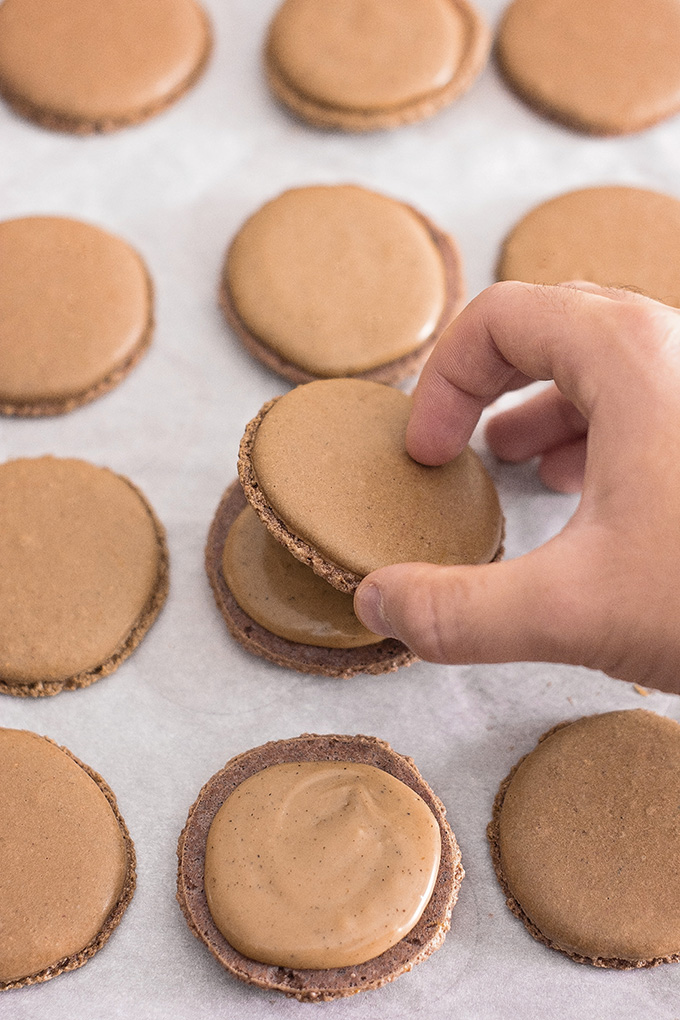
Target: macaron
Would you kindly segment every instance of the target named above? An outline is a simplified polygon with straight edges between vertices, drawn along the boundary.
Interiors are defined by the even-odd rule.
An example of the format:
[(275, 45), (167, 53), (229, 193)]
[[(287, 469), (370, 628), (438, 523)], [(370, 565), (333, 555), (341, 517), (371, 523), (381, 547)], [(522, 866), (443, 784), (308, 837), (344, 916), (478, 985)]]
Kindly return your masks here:
[(353, 378), (311, 382), (267, 403), (246, 428), (239, 454), (239, 476), (247, 499), (275, 539), (337, 589), (352, 593), (365, 575), (380, 567), (399, 562), (430, 562), (444, 565), (486, 563), (502, 556), (504, 521), (495, 487), (479, 457), (468, 447), (453, 461), (440, 467), (427, 467), (413, 461), (405, 450), (405, 434), (412, 398), (391, 387)]
[(352, 597), (332, 587), (290, 554), (284, 546), (274, 540), (248, 503), (237, 481), (225, 491), (211, 526), (206, 547), (206, 569), (216, 602), (231, 634), (245, 649), (274, 663), (303, 673), (347, 679), (359, 673), (382, 674), (412, 663), (417, 657), (395, 639), (383, 639), (365, 629), (354, 614)]
[(269, 84), (275, 96), (298, 116), (314, 126), (357, 132), (391, 128), (432, 116), (469, 88), (487, 60), (491, 35), (481, 15), (468, 0), (338, 0), (330, 5), (322, 0), (284, 0), (271, 22), (265, 46), (265, 63)]
[(650, 0), (622, 5), (620, 0), (601, 0), (594, 4), (586, 0), (512, 0), (500, 25), (496, 50), (499, 66), (511, 88), (537, 111), (572, 128), (597, 135), (617, 135), (640, 131), (680, 111), (680, 9), (674, 0)]
[(521, 219), (504, 241), (498, 269), (498, 279), (519, 280), (531, 283), (555, 284), (572, 280), (586, 280), (604, 286), (629, 288), (675, 307), (680, 307), (680, 277), (676, 269), (680, 254), (680, 201), (673, 197), (645, 189), (622, 186), (602, 186), (578, 190), (560, 195), (534, 208)]
[(193, 0), (6, 0), (0, 6), (0, 94), (17, 113), (46, 128), (79, 134), (111, 131), (146, 120), (176, 101), (196, 82), (205, 67), (211, 47), (211, 33), (205, 11)]
[(52, 740), (27, 731), (0, 728), (0, 771), (6, 780), (0, 786), (0, 843), (3, 852), (0, 873), (0, 992), (46, 981), (83, 965), (106, 943), (130, 903), (135, 887), (135, 849), (113, 793), (101, 776)]
[(250, 353), (279, 374), (296, 383), (337, 376), (350, 376), (394, 383), (418, 372), (443, 330), (463, 305), (464, 287), (461, 258), (453, 239), (410, 205), (355, 185), (294, 187), (265, 204), (244, 223), (229, 246), (221, 280), (220, 300), (228, 321)]
[(46, 457), (8, 461), (0, 466), (0, 563), (0, 693), (32, 698), (86, 686), (114, 671), (132, 653), (153, 623), (165, 600), (168, 588), (168, 557), (164, 529), (144, 496), (127, 478), (81, 460)]
[(137, 363), (150, 344), (153, 330), (153, 290), (148, 270), (138, 253), (124, 240), (96, 226), (66, 217), (32, 216), (0, 222), (0, 404), (0, 414), (35, 416), (60, 414), (91, 401), (115, 387)]
[(445, 809), (412, 762), (375, 737), (303, 734), (299, 737), (269, 743), (236, 756), (205, 784), (191, 810), (178, 844), (178, 901), (192, 932), (234, 977), (264, 989), (280, 991), (301, 1001), (327, 1001), (382, 986), (426, 958), (443, 943), (463, 875), (460, 851), (446, 819)]
[(674, 863), (680, 854), (680, 831), (676, 822), (680, 800), (680, 723), (643, 709), (590, 716), (554, 727), (540, 738), (537, 747), (519, 761), (499, 788), (488, 833), (495, 870), (511, 911), (520, 918), (535, 939), (579, 962), (607, 968), (632, 969), (680, 960), (680, 873)]

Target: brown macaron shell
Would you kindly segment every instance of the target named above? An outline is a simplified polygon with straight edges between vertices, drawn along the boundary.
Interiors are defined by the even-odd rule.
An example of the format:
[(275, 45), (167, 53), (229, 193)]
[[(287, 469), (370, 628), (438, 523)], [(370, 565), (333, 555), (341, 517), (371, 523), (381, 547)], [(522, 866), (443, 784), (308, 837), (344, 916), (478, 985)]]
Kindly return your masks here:
[(497, 273), (498, 279), (551, 285), (573, 280), (586, 280), (604, 287), (628, 288), (675, 307), (680, 307), (680, 281), (676, 270), (680, 255), (680, 201), (670, 196), (644, 189), (617, 185), (586, 188), (559, 195), (533, 208), (514, 227), (504, 241)]
[(417, 660), (415, 655), (396, 639), (386, 639), (375, 644), (352, 648), (326, 648), (308, 645), (288, 640), (273, 633), (251, 618), (238, 604), (228, 586), (221, 566), (222, 552), (230, 528), (242, 510), (248, 503), (238, 482), (234, 482), (224, 493), (210, 528), (205, 555), (206, 570), (216, 602), (231, 634), (246, 650), (278, 665), (307, 674), (347, 679), (361, 673), (376, 675), (392, 672)]
[[(236, 756), (204, 786), (191, 809), (178, 845), (178, 901), (193, 934), (202, 941), (221, 964), (237, 978), (264, 989), (280, 991), (301, 1001), (328, 1001), (382, 986), (419, 963), (440, 947), (450, 926), (450, 918), (464, 874), (460, 851), (446, 819), (443, 805), (420, 775), (411, 759), (398, 754), (387, 743), (374, 737), (304, 734), (296, 738), (271, 742)], [(416, 792), (427, 804), (439, 825), (442, 843), (440, 867), (432, 896), (419, 921), (404, 939), (379, 956), (360, 965), (323, 970), (283, 968), (256, 962), (237, 952), (216, 928), (208, 907), (204, 887), (204, 868), (207, 836), (212, 820), (228, 796), (241, 782), (271, 765), (307, 761), (345, 761), (375, 766), (395, 777)]]
[[(376, 195), (381, 201), (391, 201), (409, 211), (423, 227), (441, 261), (444, 278), (444, 300), (440, 316), (430, 335), (416, 345), (413, 350), (370, 368), (341, 373), (349, 376), (389, 384), (396, 384), (419, 372), (443, 331), (461, 309), (465, 294), (461, 255), (453, 239), (412, 206)], [(314, 373), (286, 358), (256, 335), (241, 318), (229, 281), (228, 268), (236, 237), (227, 253), (219, 290), (219, 300), (227, 321), (250, 354), (279, 375), (296, 384), (305, 383), (337, 374), (331, 371), (325, 375)]]
[(120, 238), (96, 226), (65, 217), (33, 216), (0, 222), (0, 260), (5, 268), (0, 283), (0, 414), (35, 417), (62, 414), (98, 398), (120, 383), (149, 348), (153, 331), (153, 287), (147, 268), (138, 253)]
[(640, 131), (680, 111), (680, 10), (675, 0), (649, 0), (645, 3), (622, 5), (619, 0), (601, 0), (594, 4), (586, 0), (516, 0), (507, 7), (497, 37), (496, 54), (499, 67), (509, 87), (537, 112), (576, 130), (596, 135), (611, 136)]
[[(680, 960), (680, 916), (678, 910), (667, 911), (668, 896), (676, 903), (669, 882), (678, 845), (677, 829), (667, 838), (674, 825), (668, 804), (677, 804), (677, 763), (680, 758), (680, 725), (646, 710), (629, 710), (590, 716), (556, 725), (540, 737), (536, 749), (523, 756), (499, 786), (487, 832), (494, 868), (510, 911), (521, 920), (533, 938), (549, 948), (560, 951), (578, 963), (619, 970), (646, 968)], [(517, 854), (512, 870), (504, 856), (504, 806), (509, 795), (513, 796), (512, 843)], [(542, 813), (533, 811), (531, 821), (525, 828), (524, 848), (518, 854), (517, 823), (536, 797), (547, 805)], [(520, 902), (507, 871), (521, 873), (535, 905)], [(660, 945), (665, 938), (667, 944), (661, 955), (637, 955), (631, 948), (635, 942)], [(602, 939), (628, 947), (625, 954), (612, 955), (594, 947)], [(676, 929), (677, 952), (668, 952), (669, 928)], [(653, 801), (654, 787), (663, 789), (664, 806)], [(566, 784), (573, 788), (570, 797), (563, 796)], [(621, 924), (621, 932), (613, 932), (612, 925)], [(604, 786), (612, 796), (601, 793)]]
[(169, 107), (194, 85), (205, 68), (212, 46), (210, 25), (203, 9), (195, 0), (58, 0), (6, 0), (0, 7), (0, 95), (20, 115), (44, 128), (82, 135), (110, 131), (142, 122)]
[[(468, 0), (447, 0), (461, 36), (460, 51), (456, 68), (446, 82), (433, 84), (423, 92), (418, 88), (408, 100), (403, 97), (385, 101), (385, 105), (357, 106), (321, 100), (293, 81), (282, 65), (279, 54), (281, 26), (288, 17), (288, 11), (301, 6), (298, 0), (287, 0), (275, 15), (270, 27), (265, 47), (265, 66), (269, 85), (274, 95), (293, 113), (314, 127), (352, 132), (360, 132), (391, 129), (430, 117), (452, 102), (469, 88), (486, 63), (491, 45), (490, 31), (479, 12)], [(319, 31), (305, 31), (302, 35), (328, 60), (328, 50), (318, 43)], [(393, 54), (393, 66), (409, 66), (408, 53), (404, 50), (402, 37), (400, 49)], [(351, 27), (345, 37), (345, 50), (353, 50)], [(329, 9), (322, 1), (317, 4), (322, 19)], [(383, 31), (377, 38), (386, 39)], [(345, 71), (345, 80), (352, 73)], [(333, 39), (331, 50), (337, 44)], [(414, 30), (412, 40), (418, 34)]]
[[(380, 566), (402, 561), (427, 561), (439, 563), (490, 562), (501, 559), (503, 553), (504, 521), (493, 484), (475, 453), (469, 447), (454, 462), (441, 468), (426, 468), (411, 460), (405, 452), (403, 441), (410, 399), (396, 389), (364, 380), (338, 379), (313, 382), (267, 403), (246, 428), (239, 451), (238, 470), (244, 494), (274, 538), (331, 585), (344, 592), (354, 592), (365, 575)], [(285, 454), (272, 459), (284, 466), (295, 463), (295, 479), (312, 464), (308, 449), (311, 442), (323, 471), (312, 483), (327, 513), (329, 507), (342, 512), (342, 528), (335, 529), (326, 518), (314, 521), (332, 538), (342, 555), (335, 557), (300, 533), (274, 504), (254, 465), (255, 448), (262, 423), (280, 400), (299, 401), (299, 392), (314, 387), (320, 388), (313, 394), (323, 421), (311, 420), (295, 432), (284, 430), (279, 437)], [(347, 565), (349, 550), (341, 544), (361, 536), (363, 573)], [(419, 497), (437, 492), (430, 507), (438, 533), (436, 540), (423, 532), (422, 515), (429, 501)], [(366, 438), (370, 446), (368, 475), (358, 477), (356, 459), (357, 443)], [(381, 481), (376, 475), (389, 457), (388, 492), (377, 493)], [(392, 529), (383, 518), (384, 507), (397, 505), (402, 504)], [(329, 469), (328, 447), (334, 444), (344, 461)], [(387, 543), (378, 550), (377, 522), (387, 526)], [(467, 478), (470, 482), (469, 492), (456, 491), (456, 482)], [(328, 439), (326, 427), (330, 418), (339, 430)], [(455, 520), (462, 532), (453, 544), (451, 527)], [(474, 556), (460, 556), (468, 541), (474, 549)], [(395, 485), (391, 472), (395, 465), (400, 479)], [(305, 507), (305, 516), (311, 520), (315, 508)], [(365, 558), (367, 549), (376, 551), (369, 563)], [(414, 546), (409, 539), (420, 531), (420, 539)], [(286, 486), (290, 496), (292, 476), (289, 471)], [(358, 499), (361, 506), (344, 505), (351, 499)], [(446, 488), (446, 515), (441, 498)], [(442, 535), (447, 552), (440, 555)], [(330, 489), (322, 493), (320, 485), (330, 483)], [(376, 508), (376, 494), (381, 498), (380, 508)], [(460, 495), (461, 506), (453, 507)], [(339, 435), (347, 427), (351, 432)]]
[[(85, 687), (116, 670), (139, 644), (159, 614), (167, 596), (169, 568), (165, 530), (141, 491), (128, 478), (80, 460), (47, 457), (21, 459), (0, 465), (0, 502), (4, 515), (5, 562), (12, 556), (12, 569), (20, 571), (17, 581), (8, 566), (0, 581), (4, 640), (0, 633), (0, 693), (21, 697), (40, 697)], [(123, 548), (133, 559), (126, 566), (121, 559)], [(119, 587), (129, 578), (134, 591)], [(86, 647), (76, 648), (79, 633)], [(106, 598), (119, 600), (121, 605), (111, 606)], [(81, 668), (73, 667), (79, 658), (85, 659)]]
[(64, 754), (91, 779), (106, 799), (120, 833), (124, 849), (125, 861), (125, 872), (122, 887), (115, 905), (106, 918), (96, 936), (78, 951), (68, 956), (56, 960), (49, 966), (24, 976), (5, 981), (0, 981), (0, 991), (16, 989), (30, 985), (44, 982), (65, 972), (77, 969), (85, 963), (104, 946), (121, 920), (133, 896), (136, 884), (136, 858), (134, 846), (125, 822), (120, 812), (114, 793), (102, 777), (79, 759), (69, 750), (47, 737), (41, 737), (36, 734), (28, 734), (38, 741), (44, 741)]

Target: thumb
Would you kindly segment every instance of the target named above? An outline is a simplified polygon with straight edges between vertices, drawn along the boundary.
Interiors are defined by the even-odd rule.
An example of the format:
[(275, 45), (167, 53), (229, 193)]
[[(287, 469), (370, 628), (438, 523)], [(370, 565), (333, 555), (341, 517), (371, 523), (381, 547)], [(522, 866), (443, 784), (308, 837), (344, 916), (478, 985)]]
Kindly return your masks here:
[(355, 592), (355, 610), (364, 625), (375, 633), (399, 639), (420, 657), (429, 661), (454, 664), (523, 661), (586, 662), (591, 621), (586, 620), (580, 601), (570, 596), (579, 586), (568, 577), (570, 557), (566, 558), (567, 577), (559, 570), (561, 556), (557, 540), (553, 540), (556, 549), (550, 543), (518, 559), (478, 566), (439, 566), (423, 563), (404, 563), (381, 568), (368, 575)]

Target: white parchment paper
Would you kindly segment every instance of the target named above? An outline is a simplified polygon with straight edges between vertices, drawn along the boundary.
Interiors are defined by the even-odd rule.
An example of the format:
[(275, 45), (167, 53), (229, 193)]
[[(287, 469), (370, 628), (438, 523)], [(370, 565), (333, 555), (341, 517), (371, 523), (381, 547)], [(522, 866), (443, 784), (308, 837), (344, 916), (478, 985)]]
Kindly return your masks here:
[[(412, 203), (457, 238), (463, 253), (470, 297), (492, 282), (501, 240), (510, 227), (537, 202), (574, 187), (621, 182), (680, 195), (680, 118), (620, 140), (588, 138), (542, 120), (508, 93), (491, 63), (466, 96), (431, 120), (388, 133), (351, 137), (315, 131), (294, 121), (268, 96), (260, 64), (261, 42), (276, 0), (205, 0), (215, 31), (215, 51), (204, 79), (172, 109), (143, 125), (103, 137), (78, 138), (50, 133), (21, 120), (0, 104), (0, 219), (41, 212), (79, 216), (122, 235), (146, 257), (157, 289), (157, 327), (153, 349), (122, 385), (104, 398), (61, 419), (0, 421), (0, 458), (53, 454), (83, 457), (127, 475), (144, 490), (169, 531), (172, 590), (165, 610), (138, 650), (115, 674), (87, 689), (37, 701), (1, 698), (0, 724), (46, 733), (99, 771), (113, 787), (138, 849), (139, 879), (134, 901), (106, 948), (81, 970), (0, 998), (0, 1017), (15, 1020), (135, 1020), (298, 1017), (317, 1009), (330, 1018), (489, 1020), (632, 1017), (671, 1020), (680, 1016), (680, 965), (624, 974), (583, 967), (536, 943), (506, 908), (492, 869), (484, 835), (496, 789), (511, 767), (557, 721), (613, 709), (646, 707), (680, 720), (680, 699), (657, 693), (644, 699), (633, 687), (583, 669), (532, 664), (444, 667), (422, 663), (387, 677), (339, 681), (303, 677), (249, 656), (229, 638), (204, 576), (202, 547), (221, 492), (234, 477), (238, 443), (246, 421), (287, 385), (248, 356), (225, 325), (216, 303), (218, 276), (226, 244), (247, 215), (286, 187), (315, 182), (356, 182)], [(189, 808), (202, 784), (234, 754), (260, 743), (307, 731), (376, 734), (413, 759), (446, 805), (463, 853), (467, 874), (444, 947), (424, 964), (382, 990), (314, 1008), (233, 981), (190, 934), (175, 901), (175, 846)], [(558, 530), (574, 510), (577, 499), (546, 492), (530, 466), (504, 467), (485, 454), (482, 437), (475, 437), (500, 490), (507, 518), (507, 554), (520, 555)], [(493, 23), (502, 11), (502, 0), (478, 0)]]

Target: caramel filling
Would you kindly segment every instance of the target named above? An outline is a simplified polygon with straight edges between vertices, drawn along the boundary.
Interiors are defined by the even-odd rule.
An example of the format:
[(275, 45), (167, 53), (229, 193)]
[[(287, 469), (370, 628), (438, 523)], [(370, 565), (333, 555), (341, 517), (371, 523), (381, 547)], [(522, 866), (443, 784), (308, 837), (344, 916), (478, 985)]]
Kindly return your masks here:
[(333, 588), (290, 554), (281, 544), (274, 540), (251, 508), (246, 507), (231, 527), (225, 545), (222, 560), (222, 570), (228, 586), (239, 605), (251, 618), (271, 632), (288, 640), (318, 647), (349, 648), (377, 643), (383, 639), (365, 629), (354, 614), (352, 597)]
[(465, 46), (465, 23), (451, 0), (336, 0), (287, 0), (276, 15), (270, 32), (269, 51), (280, 72), (300, 94), (335, 108), (371, 111), (390, 109), (419, 99), (446, 86), (456, 74)]
[(0, 843), (3, 852), (0, 873), (0, 981), (14, 981), (34, 974), (84, 949), (102, 929), (122, 890), (127, 867), (124, 841), (116, 818), (102, 790), (72, 758), (49, 741), (30, 732), (2, 729), (0, 733)]
[(366, 371), (415, 351), (435, 330), (445, 305), (446, 285), (443, 261), (430, 233), (415, 211), (399, 202), (353, 185), (291, 189), (265, 205), (244, 224), (231, 245), (226, 266), (226, 279), (234, 309), (251, 334), (288, 361), (319, 377), (341, 376)]
[(425, 802), (406, 785), (375, 766), (331, 761), (276, 764), (248, 778), (230, 795), (215, 816), (208, 835), (205, 865), (205, 891), (214, 922), (233, 947), (249, 958), (273, 965), (300, 968), (330, 968), (357, 965), (377, 956), (398, 942), (416, 925), (432, 893), (439, 868), (441, 845), (439, 826)]

